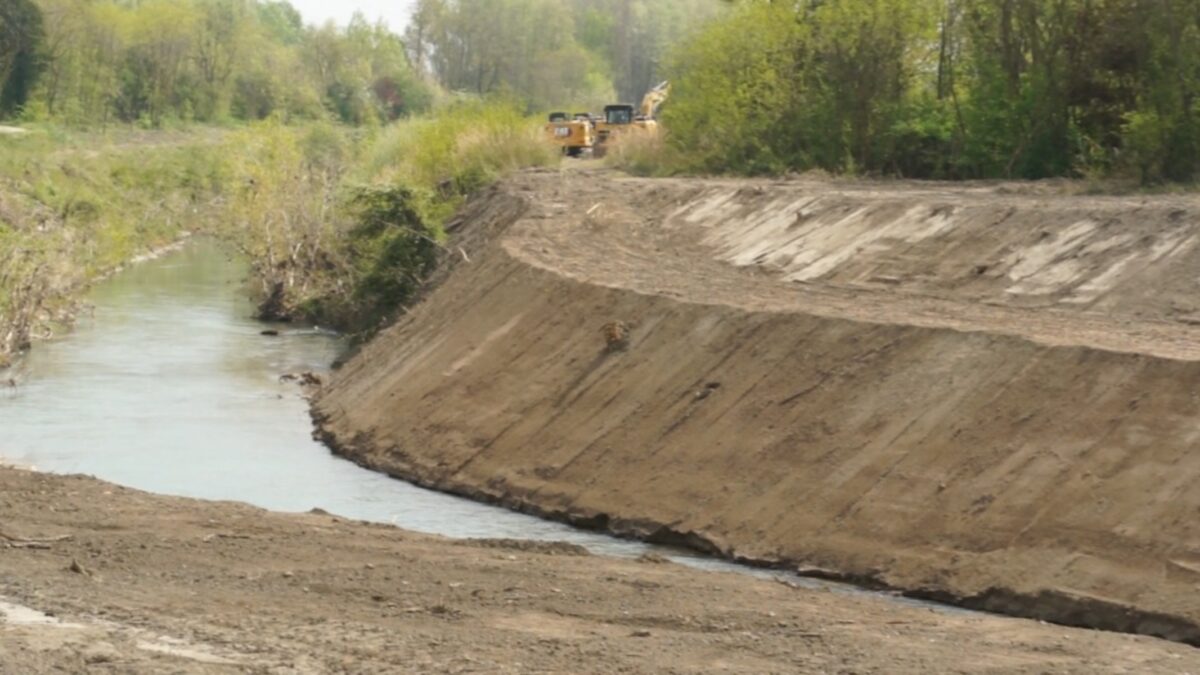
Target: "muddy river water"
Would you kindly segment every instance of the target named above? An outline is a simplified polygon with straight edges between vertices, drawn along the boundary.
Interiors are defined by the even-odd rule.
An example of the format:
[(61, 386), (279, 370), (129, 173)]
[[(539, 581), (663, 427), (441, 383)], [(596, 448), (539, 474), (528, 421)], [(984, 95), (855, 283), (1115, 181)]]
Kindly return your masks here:
[[(346, 517), (392, 523), (412, 530), (458, 537), (503, 537), (570, 540), (604, 552), (629, 555), (645, 547), (412, 486), (339, 459), (312, 438), (306, 403), (297, 385), (280, 380), (281, 374), (326, 370), (344, 345), (337, 335), (319, 328), (263, 324), (251, 319), (253, 309), (245, 289), (246, 266), (210, 242), (194, 242), (182, 250), (135, 266), (96, 286), (87, 298), (94, 309), (65, 337), (37, 345), (21, 366), (18, 387), (0, 391), (0, 456), (12, 463), (54, 473), (81, 473), (150, 492), (206, 499), (243, 501), (272, 510), (298, 512), (318, 507)], [(279, 337), (261, 335), (266, 329), (278, 329)]]
[[(326, 370), (345, 344), (336, 334), (313, 327), (268, 326), (251, 318), (253, 309), (245, 289), (246, 265), (211, 242), (196, 241), (179, 251), (134, 266), (94, 287), (87, 299), (94, 309), (63, 337), (36, 345), (19, 368), (17, 387), (0, 386), (0, 461), (54, 473), (84, 474), (145, 491), (200, 499), (241, 501), (275, 511), (301, 512), (316, 508), (350, 518), (395, 524), (405, 529), (460, 538), (509, 538), (568, 541), (605, 555), (636, 556), (651, 550), (691, 566), (763, 575), (781, 575), (664, 548), (622, 540), (428, 490), (372, 472), (337, 457), (312, 438), (307, 406), (297, 385), (281, 381), (281, 374)], [(793, 582), (857, 592), (853, 588), (790, 576)], [(278, 329), (279, 337), (263, 336), (266, 329)]]

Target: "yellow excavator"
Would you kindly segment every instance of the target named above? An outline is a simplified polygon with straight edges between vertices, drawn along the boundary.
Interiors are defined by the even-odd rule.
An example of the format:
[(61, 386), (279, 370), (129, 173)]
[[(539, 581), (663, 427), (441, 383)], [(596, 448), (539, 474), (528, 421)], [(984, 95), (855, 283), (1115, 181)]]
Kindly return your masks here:
[(577, 113), (572, 116), (564, 112), (551, 113), (545, 128), (547, 138), (561, 148), (562, 152), (569, 157), (579, 157), (589, 153), (601, 158), (605, 153), (605, 146), (608, 141), (628, 129), (637, 129), (656, 134), (658, 128), (657, 115), (661, 106), (668, 98), (670, 91), (669, 82), (663, 82), (649, 91), (644, 97), (639, 108), (629, 104), (606, 105), (603, 116), (594, 116), (589, 113)]
[(657, 114), (663, 103), (668, 99), (670, 92), (670, 83), (665, 81), (648, 91), (644, 97), (639, 108), (626, 104), (606, 105), (603, 118), (596, 124), (596, 138), (593, 153), (599, 157), (605, 154), (607, 144), (622, 133), (631, 129), (637, 129), (656, 134), (658, 130)]
[(564, 112), (556, 112), (550, 114), (548, 123), (545, 128), (547, 136), (552, 142), (559, 146), (564, 154), (570, 157), (578, 157), (593, 149), (596, 141), (596, 122), (589, 113), (577, 113), (572, 117)]

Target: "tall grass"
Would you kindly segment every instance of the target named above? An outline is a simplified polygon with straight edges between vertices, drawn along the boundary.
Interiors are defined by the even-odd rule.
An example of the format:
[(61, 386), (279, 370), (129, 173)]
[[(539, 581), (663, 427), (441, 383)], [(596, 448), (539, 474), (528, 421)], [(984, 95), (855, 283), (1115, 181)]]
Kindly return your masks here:
[(429, 216), (439, 223), (454, 211), (464, 197), (510, 172), (524, 168), (553, 165), (560, 161), (560, 153), (544, 139), (540, 122), (525, 115), (515, 105), (499, 102), (462, 102), (428, 115), (394, 125), (383, 131), (369, 152), (365, 164), (357, 174), (357, 180), (371, 183), (401, 185), (431, 194)]
[(302, 128), (263, 124), (231, 136), (227, 153), (233, 160), (235, 186), (222, 232), (250, 255), (261, 284), (263, 316), (314, 320), (366, 336), (389, 320), (412, 297), (431, 268), (444, 235), (441, 227), (470, 194), (516, 169), (554, 164), (560, 156), (541, 135), (541, 124), (505, 103), (472, 102), (455, 104), (430, 115), (401, 121), (367, 138), (347, 129), (324, 126)]
[(676, 173), (679, 164), (676, 153), (666, 141), (663, 129), (650, 130), (633, 127), (617, 134), (609, 142), (606, 149), (605, 160), (606, 165), (638, 176), (664, 176)]
[(182, 134), (153, 138), (120, 135), (70, 134), (50, 127), (17, 136), (0, 136), (0, 365), (37, 335), (49, 334), (57, 322), (70, 317), (73, 296), (89, 281), (112, 270), (136, 256), (173, 241), (209, 212), (225, 181), (207, 133)]

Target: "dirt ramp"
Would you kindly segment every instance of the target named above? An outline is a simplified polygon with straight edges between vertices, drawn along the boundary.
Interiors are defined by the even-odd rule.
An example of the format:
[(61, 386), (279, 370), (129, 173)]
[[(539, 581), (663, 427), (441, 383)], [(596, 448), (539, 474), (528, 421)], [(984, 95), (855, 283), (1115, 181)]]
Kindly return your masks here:
[[(1200, 456), (1192, 450), (1200, 434), (1200, 350), (1195, 327), (1137, 299), (1143, 287), (1186, 288), (1193, 233), (1177, 202), (1145, 205), (1164, 225), (1159, 235), (1146, 220), (1141, 245), (1054, 254), (1046, 266), (1073, 254), (1084, 272), (1042, 294), (1035, 308), (1006, 271), (959, 287), (947, 272), (1002, 255), (1029, 261), (1037, 209), (1123, 213), (1118, 201), (996, 195), (985, 190), (907, 194), (841, 186), (829, 200), (859, 204), (848, 211), (922, 213), (884, 236), (848, 237), (857, 254), (844, 257), (830, 241), (850, 225), (813, 215), (830, 232), (785, 253), (778, 228), (757, 222), (789, 198), (808, 199), (817, 187), (629, 180), (532, 174), (517, 179), (464, 213), (464, 226), (494, 233), (414, 310), (345, 366), (316, 406), (323, 433), (351, 458), (421, 483), (628, 534), (683, 543), (750, 560), (792, 563), (817, 573), (869, 581), (966, 604), (1069, 623), (1144, 633), (1200, 644)], [(963, 216), (969, 206), (984, 212), (1016, 209), (1011, 229), (992, 234), (987, 247), (970, 243), (979, 219)], [(912, 254), (899, 281), (871, 282), (870, 257), (895, 260), (902, 249)], [(1147, 237), (1175, 242), (1154, 266), (1119, 262), (1155, 249)], [(1107, 274), (1120, 282), (1082, 304), (1076, 290)], [(1050, 241), (1066, 241), (1079, 220), (1046, 218)], [(917, 242), (905, 239), (910, 228), (929, 229), (929, 218), (954, 221)], [(821, 275), (798, 280), (794, 274), (832, 256)], [(925, 203), (953, 203), (959, 216), (934, 213)], [(526, 208), (488, 206), (496, 199), (521, 199)], [(956, 259), (955, 246), (980, 248)]]

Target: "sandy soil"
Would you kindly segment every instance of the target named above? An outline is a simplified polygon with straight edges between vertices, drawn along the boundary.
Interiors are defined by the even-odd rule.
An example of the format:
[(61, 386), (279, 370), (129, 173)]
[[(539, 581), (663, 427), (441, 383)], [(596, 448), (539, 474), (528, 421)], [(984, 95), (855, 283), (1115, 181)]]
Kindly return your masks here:
[[(813, 573), (867, 580), (968, 605), (1073, 624), (1153, 634), (1200, 645), (1200, 456), (1194, 450), (1200, 406), (1194, 387), (1200, 376), (1200, 200), (1192, 196), (1085, 197), (1056, 194), (1053, 186), (664, 180), (622, 179), (598, 172), (538, 173), (517, 177), (475, 201), (454, 225), (455, 250), (426, 301), (343, 367), (316, 407), (325, 435), (339, 450), (363, 463), (427, 484), (595, 527), (692, 545), (733, 557), (786, 562)], [(614, 325), (629, 333), (617, 350), (605, 342)]]
[(590, 556), (569, 545), (494, 541), (452, 541), (339, 519), (325, 514), (279, 515), (236, 504), (206, 503), (149, 495), (81, 477), (55, 477), (0, 467), (0, 672), (26, 675), (55, 672), (136, 673), (908, 673), (945, 672), (980, 673), (1194, 673), (1200, 671), (1200, 650), (1156, 639), (1057, 627), (1028, 621), (904, 606), (890, 600), (808, 590), (738, 575), (700, 572), (656, 561), (623, 561)]

